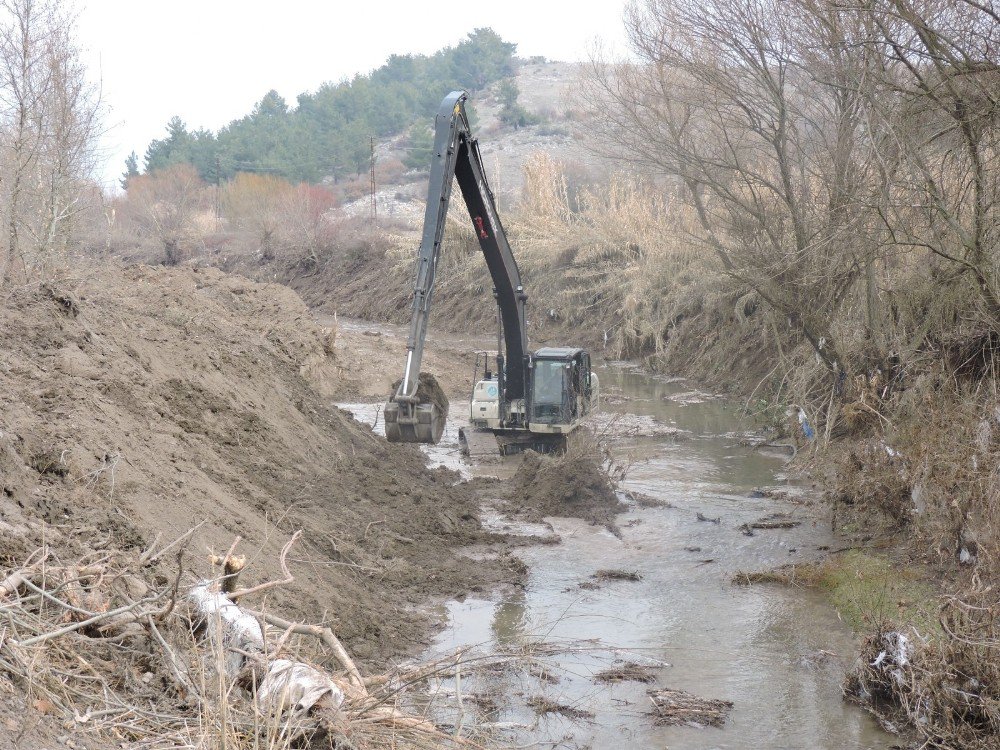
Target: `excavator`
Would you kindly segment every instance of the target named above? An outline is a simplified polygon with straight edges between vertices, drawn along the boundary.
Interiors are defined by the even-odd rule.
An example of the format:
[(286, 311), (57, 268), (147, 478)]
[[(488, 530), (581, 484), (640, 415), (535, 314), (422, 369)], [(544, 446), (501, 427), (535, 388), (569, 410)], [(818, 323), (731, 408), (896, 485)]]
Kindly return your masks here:
[(598, 404), (599, 383), (586, 350), (572, 347), (545, 347), (531, 353), (528, 346), (525, 292), (517, 265), (497, 211), (495, 199), (487, 181), (477, 138), (473, 138), (465, 106), (469, 94), (456, 90), (445, 97), (435, 119), (435, 133), (422, 237), (417, 256), (411, 320), (403, 376), (384, 409), (385, 432), (389, 442), (439, 443), (443, 433), (448, 405), (439, 388), (433, 398), (420, 370), (428, 326), (435, 279), (453, 182), (457, 181), (492, 280), (499, 321), (497, 352), (478, 355), (469, 413), (470, 432), (463, 429), (459, 437), (463, 452), (467, 452), (480, 436), (491, 433), (502, 456), (530, 449), (545, 453), (564, 451), (568, 437)]

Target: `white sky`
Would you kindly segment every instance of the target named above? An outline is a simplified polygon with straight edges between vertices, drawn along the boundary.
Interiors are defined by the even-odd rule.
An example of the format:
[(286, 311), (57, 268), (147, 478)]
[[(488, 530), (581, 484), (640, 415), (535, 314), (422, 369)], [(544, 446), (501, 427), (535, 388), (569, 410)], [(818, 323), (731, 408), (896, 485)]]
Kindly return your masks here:
[(584, 60), (595, 41), (616, 50), (624, 47), (622, 15), (627, 0), (500, 0), (451, 3), (389, 0), (310, 2), (300, 0), (79, 0), (78, 37), (93, 77), (100, 80), (109, 133), (103, 138), (101, 179), (107, 186), (116, 185), (128, 153), (134, 149), (141, 160), (149, 141), (163, 136), (168, 119), (178, 114), (191, 129), (202, 127), (214, 130), (249, 112), (255, 102), (273, 87), (293, 106), (299, 93), (316, 89), (321, 83), (368, 72), (382, 64), (390, 54), (429, 53), (458, 42), (476, 27), (491, 27), (507, 41), (518, 43), (518, 56), (541, 55), (558, 61)]

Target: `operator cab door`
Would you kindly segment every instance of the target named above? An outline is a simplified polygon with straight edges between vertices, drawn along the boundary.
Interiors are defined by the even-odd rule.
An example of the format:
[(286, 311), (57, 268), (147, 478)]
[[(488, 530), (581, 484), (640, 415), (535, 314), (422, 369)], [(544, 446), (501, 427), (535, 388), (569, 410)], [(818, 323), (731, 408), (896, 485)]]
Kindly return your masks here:
[(570, 401), (569, 397), (571, 374), (570, 362), (564, 359), (546, 359), (536, 358), (533, 363), (532, 372), (532, 389), (530, 422), (541, 424), (567, 424), (570, 420)]
[(569, 425), (588, 414), (592, 387), (588, 353), (579, 351), (574, 354), (557, 358), (535, 358), (532, 365), (531, 412), (529, 422), (536, 424)]
[(591, 366), (589, 353), (585, 352), (581, 352), (577, 357), (574, 363), (578, 385), (578, 397), (579, 411), (578, 416), (582, 417), (590, 412), (593, 389)]

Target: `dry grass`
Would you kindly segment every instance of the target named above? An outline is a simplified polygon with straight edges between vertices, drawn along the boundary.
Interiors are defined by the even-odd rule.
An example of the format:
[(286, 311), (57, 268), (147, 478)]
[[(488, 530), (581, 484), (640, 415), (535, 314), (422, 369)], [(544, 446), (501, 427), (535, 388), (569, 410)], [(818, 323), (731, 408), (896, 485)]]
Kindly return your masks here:
[(593, 328), (611, 356), (662, 355), (672, 326), (690, 305), (690, 285), (708, 274), (711, 264), (693, 240), (693, 216), (666, 190), (632, 174), (615, 174), (605, 186), (572, 192), (567, 186), (563, 165), (540, 153), (526, 163), (523, 193), (512, 227), (520, 260), (530, 280), (529, 292), (545, 301), (548, 317), (565, 325)]
[(1000, 464), (1000, 400), (987, 381), (973, 389), (946, 375), (926, 376), (895, 398), (885, 409), (890, 426), (855, 444), (838, 459), (831, 495), (837, 502), (841, 528), (868, 528), (878, 533), (895, 532), (905, 527), (907, 544), (915, 556), (953, 566), (960, 562), (975, 565), (981, 574), (994, 573), (1000, 560), (1000, 492), (995, 481), (995, 467)]

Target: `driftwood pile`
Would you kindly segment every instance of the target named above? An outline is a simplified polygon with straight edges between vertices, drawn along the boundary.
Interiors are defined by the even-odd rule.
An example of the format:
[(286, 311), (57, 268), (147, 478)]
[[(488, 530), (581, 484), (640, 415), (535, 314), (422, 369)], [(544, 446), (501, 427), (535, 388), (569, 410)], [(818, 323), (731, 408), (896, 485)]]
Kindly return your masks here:
[(423, 718), (403, 712), (398, 706), (401, 690), (384, 676), (365, 679), (331, 628), (290, 621), (262, 609), (251, 609), (243, 601), (294, 581), (286, 558), (299, 533), (291, 537), (279, 556), (283, 578), (245, 589), (236, 587), (246, 559), (234, 554), (238, 538), (225, 555), (210, 557), (212, 576), (186, 581), (184, 550), (192, 532), (158, 549), (156, 541), (143, 555), (108, 553), (66, 564), (49, 549), (40, 549), (0, 583), (0, 680), (38, 701), (64, 726), (83, 736), (119, 747), (251, 747), (438, 748), (464, 744)]
[(629, 661), (598, 672), (594, 677), (596, 682), (610, 684), (634, 681), (632, 682), (651, 683), (655, 678), (655, 672), (652, 666)]
[(722, 727), (733, 705), (730, 701), (702, 698), (681, 690), (667, 689), (650, 690), (648, 694), (654, 710), (655, 722), (662, 725), (685, 725)]

